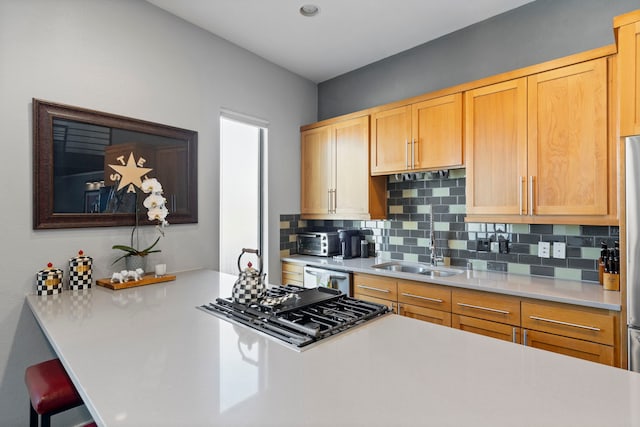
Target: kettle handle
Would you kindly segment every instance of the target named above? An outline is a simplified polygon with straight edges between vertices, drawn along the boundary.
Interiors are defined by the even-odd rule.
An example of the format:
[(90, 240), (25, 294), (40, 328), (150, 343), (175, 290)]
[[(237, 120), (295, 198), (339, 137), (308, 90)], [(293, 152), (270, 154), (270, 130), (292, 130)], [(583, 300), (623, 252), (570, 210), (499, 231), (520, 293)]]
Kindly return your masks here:
[(263, 266), (262, 259), (258, 249), (253, 249), (243, 248), (241, 253), (238, 258), (237, 264), (238, 266), (239, 272), (242, 272), (241, 264), (240, 262), (242, 257), (244, 253), (253, 253), (257, 255), (258, 261), (260, 265), (260, 268), (258, 274), (262, 274)]

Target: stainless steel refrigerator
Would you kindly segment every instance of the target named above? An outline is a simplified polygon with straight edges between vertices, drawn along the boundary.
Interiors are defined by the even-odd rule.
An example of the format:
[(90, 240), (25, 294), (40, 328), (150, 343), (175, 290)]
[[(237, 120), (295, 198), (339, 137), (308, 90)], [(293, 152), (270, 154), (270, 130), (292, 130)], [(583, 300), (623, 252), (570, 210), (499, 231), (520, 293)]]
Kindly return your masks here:
[(640, 136), (626, 137), (625, 146), (626, 168), (626, 249), (627, 291), (628, 358), (629, 369), (640, 373)]

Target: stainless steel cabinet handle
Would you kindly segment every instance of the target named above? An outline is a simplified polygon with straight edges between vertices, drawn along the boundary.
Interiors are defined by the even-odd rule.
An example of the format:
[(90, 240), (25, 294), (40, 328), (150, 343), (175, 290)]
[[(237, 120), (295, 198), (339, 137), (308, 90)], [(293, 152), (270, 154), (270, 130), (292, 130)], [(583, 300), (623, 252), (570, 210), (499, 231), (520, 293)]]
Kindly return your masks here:
[(519, 195), (519, 215), (523, 216), (523, 210), (524, 212), (523, 205), (523, 193), (522, 188), (524, 177), (519, 175), (518, 179)]
[(533, 188), (533, 176), (529, 176), (529, 187), (528, 191), (529, 201), (529, 215), (532, 216), (533, 214), (533, 203), (534, 199)]
[(331, 213), (332, 213), (331, 203), (332, 198), (331, 197), (331, 189), (329, 189), (328, 192), (328, 212)]
[(405, 140), (406, 146), (405, 154), (405, 158), (406, 168), (409, 169), (410, 169), (409, 158), (409, 146), (410, 142), (407, 140)]
[(416, 140), (414, 139), (412, 139), (412, 144), (411, 163), (411, 168), (413, 169), (416, 167), (415, 162), (415, 148)]
[(512, 341), (513, 343), (517, 343), (517, 331), (516, 327), (513, 327), (512, 330)]
[(523, 330), (523, 345), (526, 346), (527, 346), (528, 331), (526, 330), (527, 329)]
[(368, 286), (362, 285), (357, 285), (359, 288), (371, 290), (386, 293), (390, 293), (390, 291), (386, 289), (382, 289)]
[(544, 318), (535, 316), (529, 316), (530, 319), (556, 324), (565, 325), (563, 326), (568, 326), (594, 331), (601, 331), (601, 329), (600, 328), (565, 322), (557, 320)]
[(408, 293), (402, 293), (401, 295), (412, 298), (415, 298), (429, 301), (433, 302), (442, 303), (443, 301), (442, 299), (432, 298), (412, 294)]
[(333, 189), (333, 213), (336, 213), (337, 209), (337, 190), (335, 189)]
[(498, 313), (507, 315), (511, 313), (508, 311), (490, 308), (479, 306), (468, 304), (458, 302), (457, 304), (460, 306), (464, 307), (469, 308), (486, 311)]

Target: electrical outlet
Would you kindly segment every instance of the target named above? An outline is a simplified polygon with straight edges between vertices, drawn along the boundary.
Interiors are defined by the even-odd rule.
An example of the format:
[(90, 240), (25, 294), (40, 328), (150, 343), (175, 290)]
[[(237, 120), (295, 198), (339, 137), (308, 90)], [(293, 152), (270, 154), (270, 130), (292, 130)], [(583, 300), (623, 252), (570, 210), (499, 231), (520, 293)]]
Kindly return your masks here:
[(553, 245), (553, 257), (556, 258), (561, 259), (565, 259), (566, 257), (566, 243), (562, 242), (554, 242)]
[(479, 238), (477, 241), (477, 246), (476, 248), (478, 252), (489, 252), (490, 250), (490, 241), (489, 239)]
[(490, 245), (490, 249), (492, 253), (498, 253), (499, 251), (499, 243), (497, 242), (491, 242)]
[(538, 256), (542, 258), (549, 258), (550, 256), (550, 242), (544, 242), (540, 241), (538, 245)]

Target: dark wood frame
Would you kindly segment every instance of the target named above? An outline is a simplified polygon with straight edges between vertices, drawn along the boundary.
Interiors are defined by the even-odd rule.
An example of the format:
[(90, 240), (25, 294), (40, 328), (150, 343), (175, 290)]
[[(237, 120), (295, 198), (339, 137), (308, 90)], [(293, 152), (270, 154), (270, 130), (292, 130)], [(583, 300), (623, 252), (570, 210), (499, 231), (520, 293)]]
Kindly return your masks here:
[[(95, 213), (91, 214), (77, 213), (56, 213), (53, 210), (54, 205), (53, 118), (70, 120), (182, 140), (187, 144), (187, 164), (185, 168), (188, 176), (187, 212), (170, 212), (168, 219), (171, 224), (198, 223), (197, 188), (197, 132), (160, 124), (92, 110), (40, 100), (33, 98), (33, 170), (34, 176), (33, 199), (33, 229), (44, 229), (99, 227), (135, 225), (135, 213)], [(139, 220), (141, 224), (151, 224), (146, 217), (146, 212), (139, 212)]]

